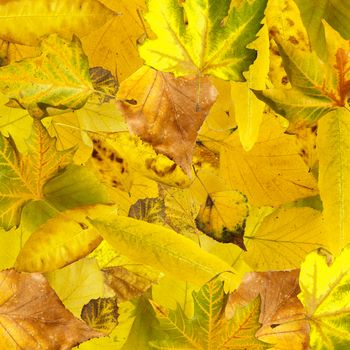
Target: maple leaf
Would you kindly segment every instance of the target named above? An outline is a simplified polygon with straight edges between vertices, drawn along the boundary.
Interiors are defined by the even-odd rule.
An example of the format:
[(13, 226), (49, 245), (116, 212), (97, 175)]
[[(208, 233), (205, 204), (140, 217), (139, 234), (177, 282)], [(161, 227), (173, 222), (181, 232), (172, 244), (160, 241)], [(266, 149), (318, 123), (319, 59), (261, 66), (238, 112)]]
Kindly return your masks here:
[(265, 0), (244, 1), (237, 7), (230, 8), (231, 0), (190, 0), (180, 3), (176, 0), (166, 0), (161, 2), (154, 0), (149, 0), (148, 5), (148, 12), (145, 16), (152, 30), (158, 37), (154, 40), (147, 40), (139, 49), (141, 57), (145, 60), (145, 63), (161, 71), (172, 72), (177, 76), (210, 74), (226, 80), (244, 81), (245, 79), (242, 74), (256, 58), (256, 51), (245, 47), (256, 38), (256, 34), (261, 27), (260, 23), (263, 17), (266, 4)]
[(131, 133), (138, 135), (142, 140), (151, 144), (156, 151), (166, 155), (180, 165), (187, 174), (191, 172), (192, 155), (197, 133), (217, 96), (215, 88), (206, 77), (202, 78), (195, 77), (175, 78), (172, 74), (159, 72), (148, 67), (144, 66), (122, 83), (118, 93), (119, 105), (124, 113)]
[[(42, 37), (52, 33), (57, 33), (66, 37), (71, 37), (72, 34), (85, 35), (93, 29), (102, 26), (107, 19), (114, 15), (111, 10), (96, 0), (78, 0), (73, 3), (68, 0), (36, 0), (34, 3), (30, 0), (19, 0), (15, 1), (8, 1), (0, 3), (0, 12), (2, 16), (0, 20), (0, 38), (10, 42), (36, 46)], [(38, 24), (38, 17), (40, 22)]]
[(269, 349), (278, 350), (303, 350), (307, 348), (309, 341), (309, 327), (305, 317), (305, 311), (297, 296), (300, 291), (298, 282), (299, 270), (292, 270), (290, 271), (250, 272), (245, 275), (240, 285), (236, 291), (230, 295), (226, 308), (226, 316), (230, 318), (234, 315), (235, 310), (237, 306), (250, 302), (260, 295), (261, 299), (261, 311), (259, 321), (262, 325), (255, 336), (260, 340), (271, 343)]
[(43, 188), (44, 184), (71, 161), (73, 150), (65, 152), (58, 152), (55, 146), (56, 140), (50, 138), (46, 130), (38, 120), (33, 123), (32, 135), (28, 144), (28, 154), (24, 156), (19, 153), (11, 137), (6, 138), (0, 134), (0, 154), (1, 174), (2, 180), (0, 186), (0, 206), (1, 210), (0, 221), (2, 227), (8, 229), (14, 226), (18, 225), (22, 206), (27, 202), (31, 200), (40, 200), (44, 198)]
[(194, 308), (194, 313), (191, 319), (187, 318), (183, 311), (178, 304), (177, 310), (170, 310), (163, 308), (152, 302), (153, 307), (160, 322), (157, 333), (158, 339), (151, 342), (152, 346), (158, 349), (195, 349), (199, 350), (210, 349), (267, 349), (269, 345), (255, 338), (255, 334), (260, 326), (258, 321), (260, 310), (260, 300), (257, 298), (251, 302), (244, 306), (237, 308), (235, 314), (231, 320), (226, 319), (224, 312), (227, 300), (226, 296), (223, 289), (223, 284), (215, 279), (202, 286), (198, 292), (193, 292)]
[(350, 325), (349, 321), (350, 313), (350, 270), (349, 266), (350, 252), (350, 246), (347, 246), (337, 258), (333, 259), (327, 252), (323, 250), (316, 251), (309, 254), (301, 266), (300, 277), (300, 286), (301, 292), (298, 296), (306, 310), (306, 318), (311, 326), (310, 337), (310, 344), (313, 350), (330, 350), (347, 349), (350, 345)]
[(327, 51), (324, 27), (322, 21), (325, 20), (346, 39), (350, 40), (350, 5), (348, 2), (339, 0), (324, 0), (318, 1), (312, 0), (306, 2), (302, 0), (294, 0), (299, 7), (302, 20), (307, 31), (313, 48), (321, 58), (327, 58)]
[(42, 117), (50, 113), (54, 114), (66, 109), (79, 109), (85, 104), (88, 98), (94, 92), (89, 73), (88, 60), (82, 49), (80, 41), (75, 35), (70, 42), (61, 38), (54, 33), (41, 41), (41, 53), (38, 57), (27, 58), (22, 60), (0, 68), (0, 91), (10, 98), (9, 104), (13, 107), (18, 107), (27, 109), (30, 114), (35, 117)]
[(17, 272), (13, 270), (0, 271), (0, 282), (1, 286), (0, 301), (0, 346), (4, 349), (14, 350), (19, 348), (31, 350), (41, 348), (50, 350), (59, 349), (63, 350), (68, 349), (75, 345), (94, 337), (100, 337), (102, 334), (91, 329), (83, 322), (72, 315), (63, 305), (46, 280), (41, 274), (37, 273), (30, 274)]
[(349, 48), (341, 47), (337, 49), (335, 56), (336, 63), (334, 65), (333, 69), (327, 64), (321, 61), (315, 53), (307, 53), (299, 50), (289, 43), (282, 42), (278, 42), (279, 51), (282, 57), (283, 63), (292, 87), (291, 89), (271, 89), (260, 91), (254, 90), (256, 96), (260, 99), (265, 102), (278, 113), (287, 118), (292, 124), (289, 129), (292, 130), (299, 124), (314, 125), (317, 121), (320, 118), (336, 108), (343, 107), (347, 104), (347, 96), (350, 90), (350, 81), (349, 77), (350, 65), (348, 54)]

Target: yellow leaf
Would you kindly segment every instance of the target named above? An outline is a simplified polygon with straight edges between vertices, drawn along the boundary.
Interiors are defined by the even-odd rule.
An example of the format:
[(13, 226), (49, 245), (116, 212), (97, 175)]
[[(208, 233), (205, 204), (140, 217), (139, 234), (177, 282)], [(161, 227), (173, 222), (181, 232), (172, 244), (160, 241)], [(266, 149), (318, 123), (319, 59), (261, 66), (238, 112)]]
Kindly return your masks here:
[(13, 1), (2, 1), (0, 4), (0, 38), (4, 40), (16, 43), (35, 46), (43, 36), (52, 33), (57, 33), (68, 38), (75, 34), (81, 36), (104, 24), (107, 19), (113, 16), (113, 12), (96, 0), (77, 0), (73, 1), (67, 0), (30, 0), (17, 0)]
[(245, 261), (256, 271), (282, 270), (298, 268), (305, 257), (309, 252), (320, 247), (324, 246), (328, 239), (323, 229), (322, 213), (310, 208), (305, 207), (299, 208), (279, 209), (264, 218), (259, 228), (254, 232), (246, 232), (245, 237), (245, 243), (247, 247), (247, 252), (244, 256)]
[(241, 145), (237, 134), (231, 135), (222, 146), (220, 170), (221, 176), (230, 184), (231, 188), (236, 188), (246, 195), (250, 204), (257, 206), (277, 206), (284, 203), (311, 196), (317, 194), (317, 183), (298, 153), (298, 147), (294, 136), (284, 134), (277, 118), (270, 116), (266, 116), (261, 126), (259, 138), (257, 142), (251, 151), (245, 152)]
[(317, 148), (319, 159), (319, 182), (320, 194), (323, 205), (323, 211), (325, 228), (329, 238), (329, 246), (333, 254), (338, 254), (350, 241), (350, 143), (349, 139), (350, 135), (350, 113), (344, 108), (340, 108), (322, 118), (319, 123), (317, 143)]
[(262, 116), (265, 105), (262, 101), (258, 100), (254, 94), (250, 89), (255, 89), (260, 90), (265, 88), (267, 76), (269, 69), (269, 41), (267, 28), (265, 24), (258, 34), (259, 36), (257, 40), (252, 43), (251, 47), (257, 50), (257, 58), (244, 75), (247, 81), (245, 82), (231, 82), (231, 94), (235, 108), (235, 116), (238, 126), (238, 131), (243, 148), (247, 151), (251, 149), (258, 138), (259, 134), (259, 128), (262, 120)]
[(59, 214), (42, 225), (31, 235), (21, 250), (17, 258), (16, 267), (19, 271), (36, 272), (45, 272), (54, 270), (60, 268), (69, 264), (88, 254), (98, 246), (102, 239), (98, 231), (85, 219), (92, 210), (97, 213), (106, 210), (109, 212), (115, 210), (109, 207), (99, 206), (97, 207), (86, 207), (69, 210)]
[(233, 271), (231, 267), (222, 260), (206, 252), (200, 248), (191, 240), (171, 230), (164, 227), (127, 217), (117, 216), (112, 219), (108, 217), (102, 217), (91, 221), (107, 241), (119, 252), (125, 255), (138, 263), (147, 264), (176, 278), (187, 280), (193, 283), (200, 285), (219, 274), (219, 278), (225, 280), (228, 284), (233, 283)]

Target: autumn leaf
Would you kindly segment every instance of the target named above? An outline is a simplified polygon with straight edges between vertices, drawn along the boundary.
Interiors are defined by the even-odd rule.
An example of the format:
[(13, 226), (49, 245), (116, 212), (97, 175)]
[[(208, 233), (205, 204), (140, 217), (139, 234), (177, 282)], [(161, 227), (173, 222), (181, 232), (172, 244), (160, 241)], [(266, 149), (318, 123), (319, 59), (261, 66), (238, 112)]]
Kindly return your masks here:
[(300, 284), (301, 292), (298, 296), (306, 310), (306, 317), (311, 327), (310, 336), (310, 344), (313, 350), (328, 350), (347, 349), (350, 345), (349, 308), (350, 304), (349, 297), (350, 274), (348, 262), (350, 258), (350, 250), (348, 245), (337, 258), (332, 258), (326, 251), (322, 250), (316, 251), (309, 254), (301, 266), (300, 277)]
[(314, 0), (306, 2), (301, 0), (294, 0), (299, 7), (302, 19), (309, 36), (312, 47), (322, 59), (327, 59), (327, 51), (325, 33), (323, 21), (326, 21), (346, 39), (350, 40), (350, 27), (349, 23), (350, 17), (350, 7), (349, 3), (339, 0), (321, 0), (316, 3)]
[(5, 270), (0, 273), (1, 286), (0, 303), (0, 320), (1, 324), (0, 331), (0, 346), (4, 349), (14, 350), (20, 348), (31, 350), (40, 348), (47, 349), (67, 349), (91, 338), (101, 336), (102, 334), (91, 329), (83, 322), (72, 315), (63, 305), (42, 275), (37, 273), (30, 274), (24, 273), (19, 273), (14, 270)]
[(175, 78), (172, 74), (159, 72), (148, 67), (144, 66), (122, 83), (118, 93), (119, 105), (124, 113), (131, 133), (138, 135), (142, 140), (151, 144), (156, 151), (166, 155), (180, 165), (187, 174), (191, 172), (192, 155), (197, 133), (216, 98), (217, 94), (215, 88), (206, 77), (202, 78), (195, 77)]
[(180, 5), (177, 0), (167, 0), (160, 3), (155, 0), (149, 0), (148, 5), (149, 12), (144, 16), (158, 38), (154, 40), (148, 40), (140, 47), (139, 51), (146, 64), (164, 72), (171, 72), (178, 76), (210, 74), (225, 80), (245, 81), (242, 72), (247, 70), (256, 58), (256, 51), (245, 47), (255, 39), (257, 33), (261, 27), (260, 23), (263, 18), (266, 1), (262, 0), (248, 1), (242, 1), (240, 6), (230, 8), (231, 0), (207, 0), (203, 1), (193, 0), (184, 2)]
[(290, 271), (281, 271), (277, 272), (273, 271), (261, 273), (255, 272), (246, 273), (239, 287), (234, 293), (230, 295), (226, 308), (226, 316), (229, 318), (234, 317), (234, 313), (237, 306), (250, 302), (260, 295), (261, 299), (261, 312), (259, 318), (259, 322), (263, 325), (256, 334), (257, 339), (273, 344), (268, 349), (279, 350), (303, 350), (307, 348), (309, 341), (309, 327), (305, 318), (305, 311), (297, 296), (300, 291), (298, 282), (299, 270), (292, 270)]
[(294, 136), (284, 134), (278, 120), (270, 116), (265, 116), (261, 126), (259, 139), (251, 151), (245, 152), (241, 145), (237, 134), (235, 133), (228, 137), (222, 145), (220, 157), (220, 175), (229, 183), (231, 187), (239, 190), (247, 197), (250, 204), (258, 206), (277, 206), (284, 203), (298, 199), (308, 197), (317, 194), (317, 184), (315, 179), (309, 171), (306, 165), (298, 153), (298, 147)]
[(10, 99), (11, 106), (13, 106), (27, 109), (30, 114), (35, 117), (42, 117), (51, 113), (56, 114), (66, 109), (79, 109), (85, 104), (88, 98), (93, 93), (93, 88), (89, 74), (88, 60), (82, 49), (80, 41), (76, 36), (70, 41), (61, 38), (55, 34), (53, 34), (42, 40), (40, 48), (41, 52), (37, 57), (27, 58), (22, 60), (0, 68), (0, 91)]
[(247, 247), (247, 252), (244, 256), (245, 261), (256, 271), (283, 270), (294, 268), (298, 268), (305, 257), (309, 252), (320, 247), (326, 246), (329, 240), (328, 235), (324, 230), (322, 216), (321, 212), (307, 207), (301, 208), (284, 208), (278, 209), (264, 218), (255, 232), (246, 232), (245, 237), (245, 243)]
[(194, 308), (194, 312), (193, 317), (189, 319), (178, 305), (177, 310), (169, 310), (152, 303), (160, 323), (158, 331), (158, 339), (153, 341), (151, 345), (158, 349), (172, 349), (176, 348), (181, 349), (219, 349), (267, 349), (269, 346), (255, 338), (255, 334), (260, 325), (258, 321), (260, 309), (260, 301), (258, 297), (250, 303), (242, 307), (237, 308), (233, 318), (230, 320), (226, 319), (224, 312), (227, 300), (222, 283), (216, 280), (206, 283), (198, 292), (193, 292)]
[(90, 300), (88, 304), (84, 305), (82, 310), (81, 317), (89, 326), (91, 328), (95, 330), (104, 334), (110, 334), (117, 325), (118, 323), (118, 308), (117, 303), (115, 298), (99, 298)]
[(350, 145), (348, 141), (348, 136), (350, 132), (349, 118), (350, 114), (344, 107), (325, 116), (319, 123), (319, 128), (317, 142), (317, 150), (319, 158), (319, 182), (320, 194), (323, 205), (323, 212), (325, 223), (325, 228), (329, 238), (329, 247), (333, 253), (339, 253), (344, 246), (350, 243), (350, 237), (348, 227), (350, 219), (349, 203), (350, 199), (348, 194), (350, 170), (348, 164), (347, 158)]
[(115, 216), (114, 218), (106, 217), (97, 218), (90, 221), (99, 231), (105, 240), (109, 243), (120, 253), (128, 257), (138, 263), (149, 265), (157, 270), (165, 272), (176, 278), (183, 279), (199, 284), (208, 281), (219, 273), (221, 278), (227, 282), (231, 289), (234, 282), (234, 277), (232, 268), (222, 260), (206, 252), (198, 247), (194, 242), (170, 229), (157, 225), (127, 217)]
[(269, 105), (278, 113), (287, 118), (293, 124), (289, 127), (291, 131), (299, 123), (309, 126), (315, 124), (317, 120), (334, 109), (345, 106), (347, 102), (347, 95), (349, 91), (350, 85), (348, 72), (350, 68), (348, 56), (349, 48), (339, 47), (335, 54), (335, 63), (333, 67), (322, 62), (315, 53), (306, 53), (299, 50), (289, 43), (278, 42), (279, 51), (282, 57), (284, 66), (292, 86), (292, 89), (271, 89), (260, 91), (255, 91), (256, 96)]
[(83, 35), (98, 27), (102, 26), (107, 19), (115, 14), (109, 9), (96, 0), (78, 0), (73, 3), (68, 0), (39, 0), (34, 3), (29, 0), (17, 0), (15, 1), (5, 1), (0, 4), (0, 12), (2, 15), (0, 22), (0, 38), (7, 41), (20, 44), (31, 45), (37, 45), (40, 39), (50, 33), (57, 33), (66, 37), (71, 37), (72, 34)]
[(33, 123), (32, 134), (28, 143), (28, 155), (23, 156), (17, 150), (16, 146), (11, 138), (6, 138), (0, 135), (0, 153), (1, 175), (2, 179), (0, 187), (0, 204), (1, 212), (0, 219), (1, 225), (6, 229), (18, 225), (22, 208), (25, 203), (31, 200), (39, 200), (44, 198), (43, 188), (44, 184), (55, 175), (58, 171), (69, 163), (72, 157), (72, 150), (63, 152), (56, 151), (55, 144), (55, 140), (50, 138), (46, 130), (39, 121)]
[(90, 60), (92, 66), (101, 66), (110, 71), (116, 76), (120, 83), (142, 66), (143, 62), (138, 53), (137, 44), (146, 38), (147, 34), (147, 29), (141, 15), (146, 10), (145, 0), (121, 0), (117, 1), (111, 0), (100, 0), (100, 2), (118, 14), (118, 16), (114, 16), (104, 23), (102, 27), (90, 32), (88, 35), (82, 38), (83, 47)]

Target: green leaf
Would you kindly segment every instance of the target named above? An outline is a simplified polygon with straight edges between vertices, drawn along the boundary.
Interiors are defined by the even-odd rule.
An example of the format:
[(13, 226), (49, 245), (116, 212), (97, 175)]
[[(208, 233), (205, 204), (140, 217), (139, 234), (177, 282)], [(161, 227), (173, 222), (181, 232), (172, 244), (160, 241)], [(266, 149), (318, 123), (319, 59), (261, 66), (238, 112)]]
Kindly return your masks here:
[(195, 349), (199, 350), (210, 349), (265, 349), (269, 346), (255, 338), (255, 333), (259, 328), (260, 298), (256, 298), (248, 304), (236, 308), (234, 316), (231, 320), (226, 319), (224, 310), (227, 302), (222, 283), (216, 280), (206, 283), (198, 292), (193, 292), (194, 306), (194, 316), (190, 319), (185, 315), (182, 309), (178, 306), (176, 310), (169, 310), (161, 307), (153, 303), (153, 305), (160, 323), (158, 330), (158, 339), (153, 341), (151, 345), (156, 348), (161, 349)]
[(8, 41), (26, 45), (37, 45), (42, 36), (52, 33), (58, 33), (69, 37), (73, 34), (84, 35), (90, 32), (90, 31), (103, 25), (108, 18), (112, 17), (113, 13), (110, 9), (102, 5), (99, 1), (93, 0), (76, 0), (72, 2), (68, 0), (37, 0), (34, 2), (30, 0), (20, 0), (18, 1), (9, 1), (1, 2), (0, 7), (0, 12), (2, 15), (0, 21), (0, 38)]
[(32, 134), (28, 144), (28, 155), (21, 155), (18, 151), (11, 137), (6, 138), (0, 134), (0, 176), (1, 180), (0, 185), (0, 225), (7, 230), (14, 226), (18, 225), (22, 208), (25, 203), (31, 200), (40, 200), (44, 198), (43, 188), (44, 184), (71, 161), (73, 154), (72, 150), (64, 152), (57, 152), (55, 145), (56, 141), (50, 137), (40, 121), (33, 122)]
[(321, 58), (327, 58), (327, 51), (324, 27), (322, 21), (326, 21), (348, 41), (350, 38), (350, 2), (339, 0), (312, 0), (308, 1), (300, 0), (294, 0), (299, 7), (302, 20), (309, 36), (312, 47)]
[[(158, 39), (148, 40), (140, 47), (140, 54), (146, 64), (164, 72), (172, 72), (177, 76), (196, 74), (210, 74), (226, 80), (245, 81), (242, 71), (246, 71), (256, 58), (256, 51), (245, 47), (255, 39), (257, 33), (261, 27), (260, 23), (263, 18), (266, 0), (243, 1), (239, 7), (230, 8), (231, 0), (190, 0), (180, 3), (176, 0), (168, 0), (160, 2), (156, 0), (149, 0), (148, 5), (149, 11), (145, 17)], [(189, 22), (185, 24), (184, 17)]]
[(347, 246), (339, 256), (332, 261), (332, 257), (323, 251), (314, 252), (308, 255), (301, 267), (300, 276), (300, 284), (301, 292), (298, 297), (304, 305), (307, 312), (307, 319), (311, 325), (310, 338), (310, 343), (313, 350), (347, 350), (350, 346), (350, 269), (349, 265), (350, 257), (350, 246)]
[(88, 98), (93, 92), (93, 88), (89, 74), (88, 60), (82, 49), (81, 43), (78, 38), (74, 36), (71, 42), (59, 37), (54, 33), (41, 42), (41, 54), (36, 57), (23, 59), (23, 60), (0, 68), (0, 91), (13, 101), (11, 105), (27, 109), (30, 114), (35, 117), (42, 117), (50, 114), (57, 114), (66, 109), (79, 109), (85, 104)]
[(336, 76), (332, 70), (324, 63), (319, 59), (315, 53), (309, 53), (301, 51), (293, 45), (286, 42), (278, 42), (278, 46), (283, 62), (284, 66), (293, 89), (272, 89), (260, 91), (253, 90), (257, 97), (266, 103), (278, 113), (285, 117), (292, 122), (302, 120), (302, 122), (309, 124), (314, 124), (318, 119), (344, 102), (339, 100), (337, 94)]
[(89, 258), (85, 258), (61, 269), (45, 274), (46, 277), (50, 285), (55, 291), (58, 296), (67, 309), (69, 309), (76, 317), (80, 317), (83, 306), (88, 303), (91, 299), (95, 299), (101, 297), (108, 297), (113, 295), (106, 289), (104, 282), (104, 275), (100, 270), (96, 260)]
[(317, 143), (317, 149), (319, 157), (319, 186), (323, 207), (323, 214), (325, 222), (325, 228), (329, 238), (329, 247), (333, 253), (338, 254), (346, 245), (350, 243), (350, 230), (349, 232), (350, 219), (350, 143), (349, 139), (350, 135), (350, 114), (348, 110), (344, 108), (340, 108), (324, 117), (319, 124)]
[(187, 280), (196, 284), (201, 284), (209, 280), (218, 274), (229, 283), (234, 283), (232, 279), (232, 268), (222, 260), (204, 251), (196, 244), (189, 239), (167, 228), (128, 217), (116, 216), (112, 218), (108, 217), (102, 217), (91, 221), (106, 241), (112, 245), (118, 252), (130, 258), (136, 262), (148, 265), (159, 270), (167, 273), (176, 278)]
[(118, 323), (118, 308), (117, 303), (115, 298), (99, 298), (90, 300), (88, 304), (84, 305), (81, 314), (81, 318), (87, 323), (89, 327), (95, 330), (104, 334), (110, 334), (117, 325)]

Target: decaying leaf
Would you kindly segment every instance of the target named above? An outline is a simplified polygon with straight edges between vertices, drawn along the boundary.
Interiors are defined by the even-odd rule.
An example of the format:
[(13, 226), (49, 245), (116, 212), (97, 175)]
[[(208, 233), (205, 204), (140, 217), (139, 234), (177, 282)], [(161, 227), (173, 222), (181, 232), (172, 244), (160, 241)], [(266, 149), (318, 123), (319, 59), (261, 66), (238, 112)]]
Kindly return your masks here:
[(156, 281), (150, 276), (143, 272), (141, 267), (134, 272), (130, 270), (125, 267), (121, 266), (116, 266), (103, 269), (105, 275), (106, 283), (112, 288), (116, 295), (118, 302), (122, 302), (130, 300), (136, 297), (144, 294)]
[(298, 296), (306, 310), (306, 317), (310, 325), (310, 344), (313, 350), (330, 350), (347, 349), (350, 345), (350, 325), (349, 321), (350, 315), (350, 269), (349, 265), (350, 253), (350, 246), (346, 246), (340, 255), (333, 260), (332, 256), (323, 250), (316, 251), (309, 254), (301, 266), (300, 277), (300, 286), (301, 292)]
[(201, 206), (196, 221), (197, 228), (199, 229), (219, 242), (228, 243), (233, 243), (246, 250), (243, 240), (246, 219), (248, 215), (249, 211), (246, 197), (237, 191), (219, 191), (208, 194), (205, 202)]
[(305, 311), (297, 296), (300, 291), (298, 282), (299, 270), (290, 270), (292, 271), (270, 272), (261, 273), (253, 272), (246, 274), (240, 286), (234, 293), (230, 295), (226, 309), (226, 313), (229, 318), (233, 317), (237, 307), (241, 305), (245, 305), (253, 300), (260, 294), (261, 300), (261, 311), (259, 321), (262, 325), (256, 334), (257, 338), (261, 340), (273, 344), (268, 349), (279, 350), (303, 350), (307, 349), (309, 340), (309, 327), (305, 317)]
[(115, 298), (99, 298), (90, 300), (88, 304), (84, 305), (81, 313), (81, 317), (88, 325), (92, 329), (104, 334), (110, 334), (117, 325), (118, 323), (118, 307), (117, 302)]
[(261, 127), (259, 139), (251, 151), (245, 152), (241, 145), (237, 134), (233, 134), (226, 140), (222, 147), (221, 154), (220, 172), (223, 178), (229, 183), (231, 187), (239, 190), (247, 197), (250, 204), (258, 206), (277, 206), (284, 203), (298, 199), (308, 197), (317, 194), (317, 184), (315, 179), (298, 153), (298, 147), (295, 137), (291, 135), (284, 134), (283, 129), (276, 118), (269, 115), (263, 119)]
[(88, 98), (93, 92), (93, 88), (89, 74), (88, 60), (82, 49), (80, 41), (75, 35), (71, 41), (60, 38), (57, 34), (53, 34), (42, 40), (40, 48), (42, 52), (37, 57), (27, 58), (22, 60), (0, 68), (0, 91), (10, 99), (10, 103), (12, 107), (18, 107), (27, 109), (30, 114), (35, 117), (42, 117), (49, 114), (56, 114), (61, 112), (66, 109), (79, 109), (85, 104)]
[(118, 82), (111, 72), (102, 67), (98, 66), (89, 69), (90, 79), (91, 77), (92, 84), (95, 90), (95, 94), (97, 95), (97, 99), (100, 104), (109, 102), (110, 100), (114, 100), (116, 94), (118, 90), (118, 86), (119, 86)]
[(169, 310), (152, 303), (160, 323), (157, 336), (161, 339), (154, 340), (152, 344), (155, 348), (162, 349), (193, 349), (204, 350), (215, 349), (219, 350), (232, 349), (260, 350), (269, 348), (269, 345), (255, 338), (255, 334), (260, 325), (258, 321), (260, 309), (260, 302), (259, 298), (255, 298), (252, 302), (242, 307), (237, 307), (234, 315), (231, 320), (226, 319), (224, 310), (226, 305), (227, 299), (221, 282), (214, 280), (206, 284), (197, 292), (193, 292), (194, 306), (194, 312), (193, 316), (190, 320), (178, 304), (177, 310)]
[(156, 151), (166, 155), (180, 165), (187, 174), (191, 171), (192, 155), (197, 133), (216, 98), (217, 94), (215, 88), (206, 77), (196, 77), (176, 78), (170, 73), (162, 73), (148, 67), (144, 66), (122, 83), (118, 92), (119, 104), (125, 114), (128, 125), (131, 133), (138, 135), (142, 140), (151, 144)]
[(6, 270), (0, 272), (0, 283), (1, 287), (0, 300), (0, 344), (1, 348), (11, 350), (21, 349), (32, 350), (38, 349), (57, 350), (67, 350), (76, 345), (91, 338), (104, 335), (89, 328), (85, 323), (80, 320), (75, 318), (63, 305), (42, 275), (38, 273), (19, 273), (14, 270)]
[(145, 17), (151, 28), (158, 38), (154, 40), (147, 40), (140, 48), (140, 54), (147, 64), (161, 71), (172, 72), (177, 76), (185, 76), (193, 74), (210, 74), (226, 80), (245, 81), (242, 72), (247, 70), (256, 57), (256, 51), (245, 47), (254, 40), (260, 28), (266, 4), (265, 0), (241, 1), (239, 5), (230, 7), (231, 0), (207, 0), (203, 1), (191, 0), (180, 3), (176, 0), (165, 0), (161, 2), (154, 0), (149, 0), (148, 5), (148, 12)]

